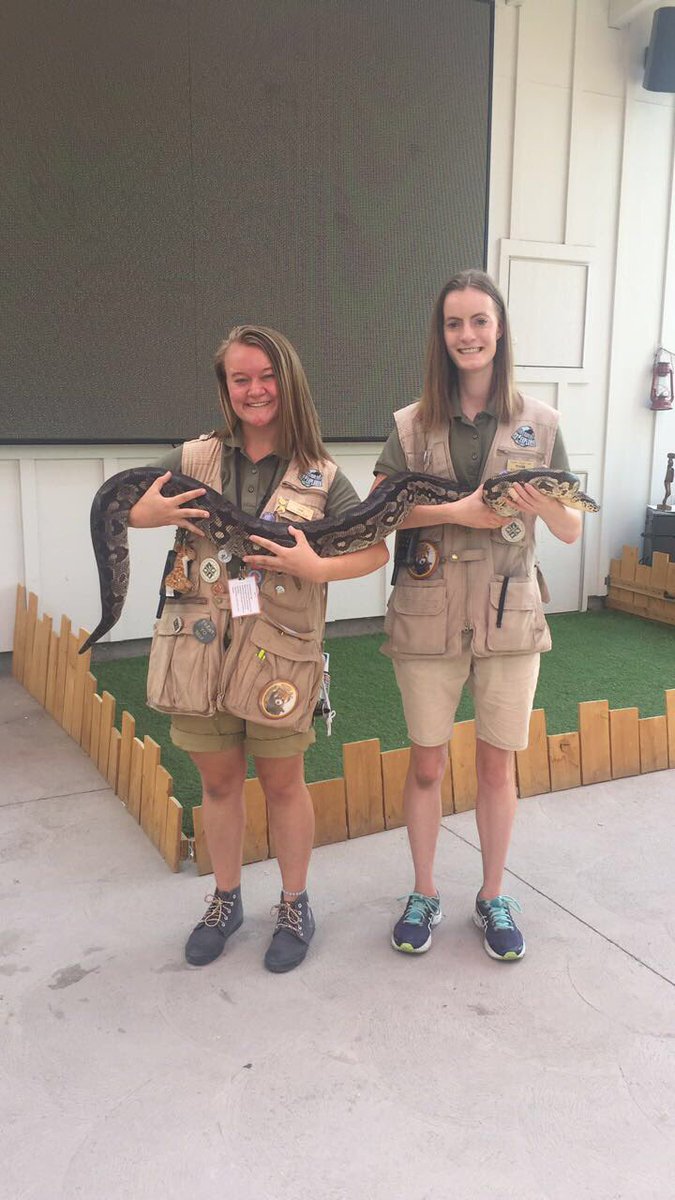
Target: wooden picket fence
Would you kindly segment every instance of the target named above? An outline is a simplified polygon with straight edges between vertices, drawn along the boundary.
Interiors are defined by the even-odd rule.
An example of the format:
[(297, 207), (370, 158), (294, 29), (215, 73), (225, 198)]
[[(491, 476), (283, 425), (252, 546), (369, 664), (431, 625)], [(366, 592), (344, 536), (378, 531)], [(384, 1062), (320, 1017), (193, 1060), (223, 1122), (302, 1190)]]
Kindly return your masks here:
[[(611, 710), (607, 701), (581, 702), (579, 706), (579, 731), (548, 736), (544, 709), (531, 714), (528, 748), (516, 753), (517, 788), (521, 798), (675, 767), (675, 688), (666, 692), (666, 715), (640, 718), (637, 708)], [(308, 785), (316, 816), (315, 846), (329, 844), (403, 825), (403, 790), (409, 759), (409, 748), (381, 752), (379, 739), (343, 745), (343, 777)], [(475, 721), (457, 722), (449, 748), (449, 761), (442, 784), (442, 810), (444, 815), (475, 809), (477, 785), (475, 766)], [(263, 792), (257, 779), (246, 781), (248, 816), (245, 862), (274, 857)], [(203, 833), (200, 808), (194, 808), (195, 858), (199, 874), (212, 871)]]
[[(194, 838), (192, 847), (181, 831), (182, 807), (172, 794), (172, 779), (160, 764), (160, 746), (147, 736), (142, 743), (136, 736), (134, 717), (124, 711), (119, 731), (115, 726), (116, 700), (108, 693), (96, 695), (96, 681), (89, 668), (89, 653), (79, 656), (78, 649), (88, 635), (82, 629), (76, 637), (64, 616), (59, 635), (53, 634), (51, 617), (37, 618), (38, 598), (18, 587), (13, 674), (97, 763), (99, 769), (174, 871), (191, 852), (201, 875), (212, 871), (205, 839), (201, 805), (193, 808)], [(611, 710), (606, 700), (579, 703), (579, 731), (548, 735), (544, 710), (532, 712), (528, 747), (515, 755), (518, 792), (521, 798), (675, 767), (675, 688), (665, 692), (665, 714), (641, 719), (637, 708)], [(378, 739), (343, 745), (343, 777), (308, 784), (316, 816), (316, 847), (398, 827), (403, 824), (403, 788), (409, 761), (409, 748), (381, 751)], [(449, 761), (442, 784), (442, 808), (444, 816), (473, 809), (476, 801), (475, 726), (474, 720), (456, 723), (449, 749)], [(264, 795), (257, 778), (245, 782), (247, 817), (243, 861), (249, 863), (275, 856)]]
[(171, 776), (160, 764), (160, 746), (147, 735), (142, 741), (135, 736), (135, 720), (127, 711), (121, 714), (121, 730), (115, 727), (116, 700), (107, 692), (96, 694), (97, 681), (90, 670), (91, 650), (82, 655), (77, 652), (88, 636), (87, 631), (80, 629), (77, 635), (72, 632), (70, 619), (62, 617), (58, 634), (52, 628), (52, 618), (46, 614), (38, 619), (38, 598), (19, 584), (17, 592), (12, 668), (14, 676), (95, 762), (100, 772), (173, 870), (179, 870), (181, 857), (187, 856), (187, 842), (182, 833), (182, 807), (174, 796)]
[(668, 554), (657, 552), (653, 553), (651, 566), (638, 563), (639, 551), (637, 547), (624, 546), (621, 559), (611, 559), (607, 606), (661, 622), (675, 624), (675, 562), (671, 562)]

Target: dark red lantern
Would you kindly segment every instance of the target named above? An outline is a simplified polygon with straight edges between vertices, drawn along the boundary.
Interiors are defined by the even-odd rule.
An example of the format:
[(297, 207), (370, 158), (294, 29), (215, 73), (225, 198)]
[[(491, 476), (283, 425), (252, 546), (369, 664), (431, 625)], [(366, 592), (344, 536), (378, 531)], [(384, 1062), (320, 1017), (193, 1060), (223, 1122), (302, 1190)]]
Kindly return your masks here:
[[(673, 408), (674, 393), (672, 355), (661, 347), (655, 355), (652, 374), (652, 382), (650, 396), (650, 409), (657, 411), (669, 410)], [(669, 355), (667, 360), (661, 356), (665, 354)]]

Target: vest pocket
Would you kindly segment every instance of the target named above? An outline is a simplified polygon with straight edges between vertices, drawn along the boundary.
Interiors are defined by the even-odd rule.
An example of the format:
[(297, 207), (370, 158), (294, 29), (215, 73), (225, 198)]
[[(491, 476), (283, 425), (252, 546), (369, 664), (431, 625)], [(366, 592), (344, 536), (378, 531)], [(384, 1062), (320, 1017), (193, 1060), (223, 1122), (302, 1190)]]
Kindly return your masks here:
[(492, 652), (504, 654), (542, 652), (551, 649), (550, 632), (543, 612), (537, 580), (528, 578), (498, 577), (490, 582), (486, 638), (487, 649)]
[[(168, 602), (161, 617), (155, 624), (149, 660), (147, 684), (147, 702), (149, 706), (160, 711), (186, 715), (208, 716), (215, 713), (218, 680), (222, 653), (224, 629), (229, 613), (213, 612), (207, 606), (185, 603), (174, 605)], [(200, 640), (194, 633), (195, 623), (208, 621), (216, 628), (216, 636), (210, 641)], [(199, 630), (201, 637), (209, 629), (202, 624)]]
[(306, 635), (272, 624), (263, 616), (253, 621), (246, 639), (239, 645), (222, 693), (218, 698), (218, 707), (254, 723), (301, 731), (310, 729), (316, 700), (323, 674), (323, 659), (319, 642), (314, 635)]
[(390, 599), (385, 620), (385, 632), (390, 636), (390, 648), (392, 652), (410, 655), (441, 655), (446, 649), (446, 592), (444, 586), (399, 584), (394, 590)]

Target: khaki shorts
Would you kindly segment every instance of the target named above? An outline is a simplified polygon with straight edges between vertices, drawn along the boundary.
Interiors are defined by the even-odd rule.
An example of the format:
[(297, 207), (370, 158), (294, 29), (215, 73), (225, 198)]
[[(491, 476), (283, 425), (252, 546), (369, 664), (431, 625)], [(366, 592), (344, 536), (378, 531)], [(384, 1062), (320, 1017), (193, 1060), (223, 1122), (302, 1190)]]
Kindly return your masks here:
[(218, 713), (211, 717), (189, 716), (172, 716), (170, 731), (171, 741), (178, 747), (190, 753), (209, 752), (221, 752), (243, 745), (246, 754), (262, 758), (287, 758), (303, 752), (317, 739), (313, 728), (301, 733), (250, 722), (227, 713)]
[(477, 738), (496, 747), (511, 750), (525, 749), (529, 739), (529, 723), (539, 671), (540, 654), (496, 655), (481, 658), (471, 655), (470, 635), (464, 635), (462, 655), (453, 657), (438, 656), (394, 661), (394, 669), (401, 694), (410, 741), (421, 746), (439, 746), (451, 739), (456, 712), (464, 684), (468, 685), (474, 699)]

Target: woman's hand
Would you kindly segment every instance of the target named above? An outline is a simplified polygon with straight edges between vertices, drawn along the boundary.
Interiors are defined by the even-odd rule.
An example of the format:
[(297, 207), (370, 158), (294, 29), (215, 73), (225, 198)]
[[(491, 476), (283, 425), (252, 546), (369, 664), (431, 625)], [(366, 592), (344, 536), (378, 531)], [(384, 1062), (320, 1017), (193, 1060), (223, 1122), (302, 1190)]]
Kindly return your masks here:
[(483, 499), (483, 486), (481, 485), (472, 493), (448, 506), (449, 511), (448, 518), (449, 523), (471, 528), (498, 528), (507, 524), (510, 518), (501, 516), (488, 506)]
[(576, 541), (581, 531), (581, 513), (564, 505), (559, 501), (543, 494), (530, 484), (515, 483), (509, 490), (509, 498), (520, 511), (533, 516), (541, 517), (551, 532), (562, 541), (570, 544)]
[(129, 512), (128, 524), (135, 528), (151, 528), (176, 525), (187, 530), (200, 537), (205, 536), (203, 532), (195, 526), (189, 518), (193, 520), (207, 518), (210, 513), (200, 508), (182, 508), (181, 505), (205, 494), (205, 488), (194, 489), (171, 497), (162, 496), (161, 489), (171, 477), (172, 471), (168, 471), (156, 479)]
[(265, 570), (284, 572), (312, 582), (326, 582), (325, 561), (320, 558), (310, 546), (302, 530), (289, 525), (287, 530), (295, 539), (296, 545), (292, 547), (284, 547), (271, 540), (257, 536), (251, 536), (250, 541), (271, 552), (264, 555), (245, 555), (243, 561), (250, 567)]

